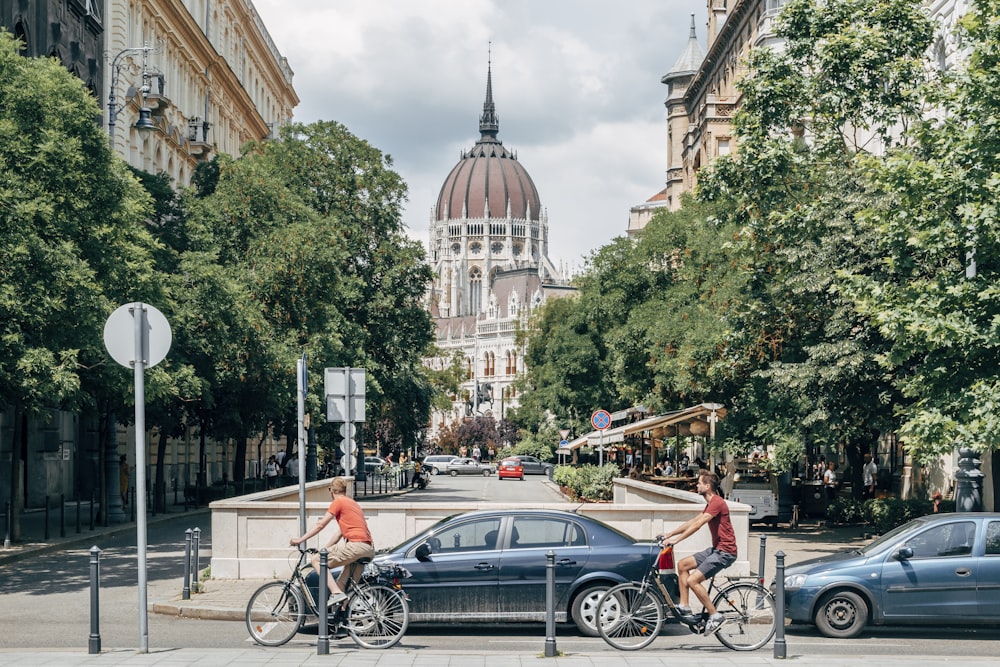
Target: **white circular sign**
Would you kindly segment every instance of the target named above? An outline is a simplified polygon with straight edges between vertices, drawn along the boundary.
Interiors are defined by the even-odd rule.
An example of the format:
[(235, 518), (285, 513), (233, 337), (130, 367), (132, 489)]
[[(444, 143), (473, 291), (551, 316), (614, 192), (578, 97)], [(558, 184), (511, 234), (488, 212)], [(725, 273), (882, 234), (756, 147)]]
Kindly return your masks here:
[(356, 424), (349, 422), (345, 422), (340, 425), (339, 431), (342, 437), (347, 438), (353, 438), (356, 433)]
[(351, 440), (345, 440), (340, 443), (339, 450), (344, 454), (351, 454), (356, 456), (357, 452), (357, 447), (355, 442)]
[(164, 359), (171, 345), (172, 335), (170, 327), (164, 315), (155, 307), (138, 302), (121, 305), (109, 316), (104, 328), (104, 343), (110, 355), (116, 362), (125, 367), (131, 367), (135, 361), (136, 338), (135, 315), (139, 315), (141, 311), (145, 311), (145, 330), (140, 343), (146, 367), (153, 367)]

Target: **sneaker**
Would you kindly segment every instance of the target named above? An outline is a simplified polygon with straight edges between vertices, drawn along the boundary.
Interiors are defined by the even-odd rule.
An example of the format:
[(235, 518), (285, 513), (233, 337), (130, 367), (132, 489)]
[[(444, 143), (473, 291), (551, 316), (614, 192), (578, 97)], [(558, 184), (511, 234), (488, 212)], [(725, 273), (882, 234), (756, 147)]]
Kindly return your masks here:
[(340, 592), (341, 593), (331, 594), (328, 599), (328, 605), (331, 606), (342, 603), (347, 597), (346, 593)]
[(727, 622), (727, 619), (717, 612), (709, 618), (705, 625), (704, 634), (706, 636), (712, 635), (719, 631), (723, 625)]
[(699, 616), (695, 614), (688, 607), (677, 606), (676, 608), (681, 620), (688, 625), (698, 624), (701, 620)]

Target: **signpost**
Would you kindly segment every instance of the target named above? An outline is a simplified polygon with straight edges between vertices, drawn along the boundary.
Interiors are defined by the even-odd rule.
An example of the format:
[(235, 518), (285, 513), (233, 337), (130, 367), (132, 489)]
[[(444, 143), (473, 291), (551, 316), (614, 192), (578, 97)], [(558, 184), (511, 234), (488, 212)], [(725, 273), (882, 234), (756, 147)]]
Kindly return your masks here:
[(154, 307), (140, 302), (121, 305), (110, 315), (104, 327), (104, 341), (106, 349), (115, 361), (126, 368), (132, 367), (134, 372), (136, 468), (136, 491), (135, 496), (137, 529), (140, 653), (148, 653), (147, 574), (146, 570), (147, 552), (144, 392), (144, 368), (154, 366), (164, 359), (172, 342), (171, 329), (164, 315)]
[(598, 409), (592, 415), (591, 422), (594, 429), (600, 431), (599, 456), (599, 466), (603, 466), (603, 433), (611, 425), (611, 417), (610, 413), (602, 409)]
[(325, 369), (325, 391), (327, 402), (327, 422), (342, 422), (341, 432), (345, 441), (341, 444), (342, 464), (345, 474), (351, 475), (356, 465), (360, 476), (364, 474), (364, 463), (358, 463), (360, 456), (356, 441), (357, 430), (354, 423), (366, 421), (365, 408), (365, 394), (366, 372), (363, 368), (335, 367)]
[(306, 445), (305, 398), (308, 392), (308, 375), (307, 358), (304, 352), (302, 358), (298, 360), (296, 365), (297, 375), (297, 421), (298, 443), (298, 454), (296, 463), (298, 470), (300, 512), (300, 534), (307, 532), (305, 507), (306, 461), (307, 450)]

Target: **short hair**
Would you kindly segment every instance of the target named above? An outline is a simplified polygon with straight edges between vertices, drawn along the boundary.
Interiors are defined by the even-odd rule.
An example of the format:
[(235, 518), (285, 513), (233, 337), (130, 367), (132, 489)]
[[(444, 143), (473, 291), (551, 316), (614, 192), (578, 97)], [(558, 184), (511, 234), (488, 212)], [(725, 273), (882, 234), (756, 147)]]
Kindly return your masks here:
[(712, 471), (703, 469), (699, 475), (699, 479), (710, 485), (713, 493), (718, 493), (720, 486), (720, 480), (718, 475)]
[(329, 489), (336, 494), (346, 494), (348, 486), (347, 481), (342, 477), (335, 477), (331, 480)]

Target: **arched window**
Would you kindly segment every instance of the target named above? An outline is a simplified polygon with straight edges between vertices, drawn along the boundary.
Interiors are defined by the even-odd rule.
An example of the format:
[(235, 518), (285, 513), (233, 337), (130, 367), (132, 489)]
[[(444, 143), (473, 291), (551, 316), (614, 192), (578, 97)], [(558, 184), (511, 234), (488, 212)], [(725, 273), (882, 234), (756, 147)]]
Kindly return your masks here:
[(505, 355), (506, 357), (505, 374), (508, 375), (512, 374), (512, 353), (508, 350)]
[(482, 290), (482, 273), (478, 267), (473, 267), (470, 272), (469, 277), (469, 315), (477, 315), (481, 312), (482, 302), (481, 304)]

